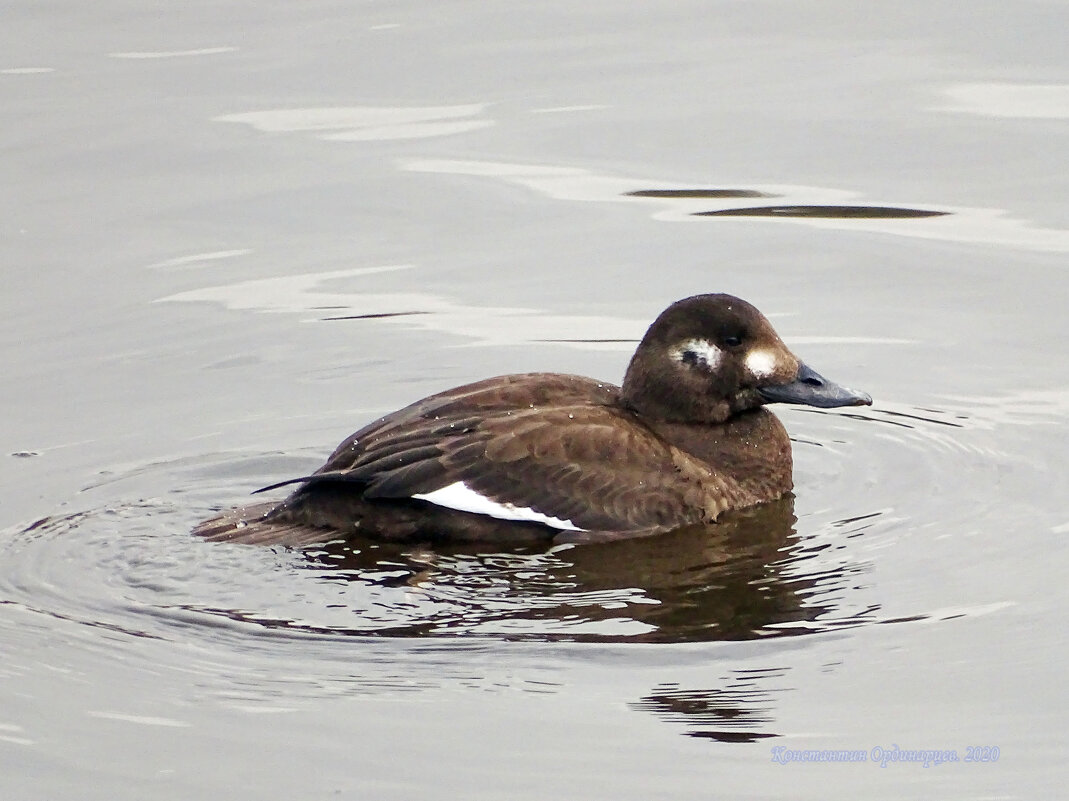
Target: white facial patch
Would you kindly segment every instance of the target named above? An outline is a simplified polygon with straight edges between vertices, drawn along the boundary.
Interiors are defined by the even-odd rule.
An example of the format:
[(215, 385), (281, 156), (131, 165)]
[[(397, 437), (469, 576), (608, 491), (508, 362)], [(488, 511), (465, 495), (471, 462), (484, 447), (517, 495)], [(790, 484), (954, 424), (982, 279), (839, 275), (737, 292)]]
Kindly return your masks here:
[(468, 487), (464, 482), (456, 482), (445, 487), (426, 494), (414, 494), (413, 498), (423, 500), (439, 506), (465, 512), (484, 515), (503, 520), (514, 521), (536, 522), (561, 530), (584, 531), (570, 521), (546, 515), (530, 508), (517, 506), (510, 503), (500, 503), (484, 496)]
[(745, 360), (745, 364), (747, 369), (754, 378), (765, 378), (772, 375), (778, 366), (775, 354), (770, 351), (762, 349), (755, 349), (748, 354)]
[(693, 339), (683, 342), (670, 352), (671, 358), (685, 364), (697, 364), (712, 372), (717, 370), (723, 357), (723, 353), (720, 348), (708, 340), (698, 339)]

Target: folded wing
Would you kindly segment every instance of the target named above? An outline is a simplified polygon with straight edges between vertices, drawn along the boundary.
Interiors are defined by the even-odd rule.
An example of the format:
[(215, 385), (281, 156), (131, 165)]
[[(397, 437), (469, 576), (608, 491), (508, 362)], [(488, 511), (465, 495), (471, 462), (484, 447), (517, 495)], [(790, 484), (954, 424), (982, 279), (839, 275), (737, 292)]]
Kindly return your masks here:
[(324, 482), (354, 482), (365, 499), (394, 499), (426, 496), (457, 484), (501, 506), (530, 510), (584, 530), (617, 530), (663, 528), (713, 520), (720, 513), (728, 493), (724, 482), (705, 465), (672, 446), (630, 416), (608, 405), (588, 404), (549, 408), (480, 409), (477, 417), (465, 403), (415, 413), (412, 408), (366, 428), (343, 443), (320, 472), (306, 479), (308, 487)]

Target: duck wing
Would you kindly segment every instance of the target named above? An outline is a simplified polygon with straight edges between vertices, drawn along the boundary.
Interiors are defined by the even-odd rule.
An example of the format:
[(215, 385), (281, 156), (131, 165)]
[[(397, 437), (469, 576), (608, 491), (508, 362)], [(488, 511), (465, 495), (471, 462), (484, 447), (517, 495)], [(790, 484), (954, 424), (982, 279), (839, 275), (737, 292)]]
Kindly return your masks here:
[[(385, 418), (344, 442), (321, 471), (305, 479), (305, 490), (323, 482), (355, 482), (364, 499), (418, 498), (445, 506), (507, 518), (510, 512), (520, 515), (513, 519), (537, 520), (558, 528), (586, 530), (665, 529), (689, 523), (713, 521), (729, 503), (730, 487), (711, 467), (666, 442), (629, 413), (614, 406), (588, 404), (472, 411), (465, 402), (448, 407), (438, 405), (432, 414), (405, 414), (402, 419)], [(455, 505), (458, 494), (464, 496), (463, 505)], [(472, 499), (488, 502), (470, 506)]]
[(454, 388), (432, 395), (370, 423), (344, 440), (315, 474), (287, 479), (258, 489), (254, 494), (265, 492), (285, 486), (341, 477), (367, 451), (395, 447), (415, 447), (415, 443), (432, 444), (448, 434), (461, 432), (478, 423), (482, 416), (499, 412), (510, 413), (517, 410), (576, 405), (603, 406), (615, 403), (620, 391), (617, 386), (585, 377), (565, 374), (525, 373), (498, 376)]

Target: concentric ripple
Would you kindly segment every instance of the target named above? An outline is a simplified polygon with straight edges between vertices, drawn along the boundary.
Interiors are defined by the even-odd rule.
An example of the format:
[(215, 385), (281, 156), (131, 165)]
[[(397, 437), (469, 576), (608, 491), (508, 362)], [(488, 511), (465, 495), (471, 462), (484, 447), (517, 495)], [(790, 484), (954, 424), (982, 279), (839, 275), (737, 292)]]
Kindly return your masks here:
[[(992, 492), (960, 492), (960, 476), (967, 469), (973, 487), (1006, 480), (1005, 465), (1016, 465), (1015, 479), (1034, 488), (1039, 470), (996, 447), (1005, 416), (995, 405), (958, 401), (935, 410), (887, 404), (851, 413), (789, 411), (788, 426), (795, 434), (797, 496), (731, 517), (718, 526), (683, 529), (663, 536), (601, 544), (494, 552), (362, 542), (337, 543), (303, 552), (201, 542), (190, 535), (190, 527), (226, 501), (240, 502), (250, 488), (302, 471), (314, 457), (226, 456), (155, 464), (109, 478), (82, 494), (96, 505), (0, 532), (0, 603), (24, 612), (25, 623), (46, 629), (62, 620), (65, 636), (88, 649), (108, 647), (108, 637), (238, 643), (246, 653), (288, 636), (325, 642), (349, 637), (468, 638), (650, 642), (741, 640), (818, 632), (871, 623), (940, 617), (952, 606), (937, 591), (900, 596), (888, 591), (891, 582), (922, 585), (944, 535), (968, 536), (996, 514), (1007, 514), (1004, 499)], [(1019, 424), (1040, 437), (1054, 415), (1033, 409)], [(143, 497), (146, 486), (159, 488), (157, 497), (129, 499), (131, 486)]]

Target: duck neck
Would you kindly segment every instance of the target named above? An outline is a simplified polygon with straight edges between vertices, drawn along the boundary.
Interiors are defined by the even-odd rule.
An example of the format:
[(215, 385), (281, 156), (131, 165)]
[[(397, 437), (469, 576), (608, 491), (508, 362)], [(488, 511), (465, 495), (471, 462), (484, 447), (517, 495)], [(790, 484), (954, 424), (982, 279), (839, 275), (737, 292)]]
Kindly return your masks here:
[(754, 503), (770, 500), (781, 496), (793, 488), (791, 444), (785, 428), (773, 413), (762, 407), (732, 417), (724, 423), (714, 424), (681, 423), (645, 419), (646, 424), (665, 440), (703, 462), (734, 485)]
[(629, 366), (621, 386), (620, 401), (625, 407), (635, 412), (647, 420), (658, 420), (673, 423), (687, 424), (694, 420), (715, 423), (727, 420), (733, 413), (732, 405), (727, 399), (708, 392), (706, 387), (691, 387), (681, 386), (678, 376), (663, 374), (662, 364), (656, 363), (643, 364), (641, 353), (637, 353)]

